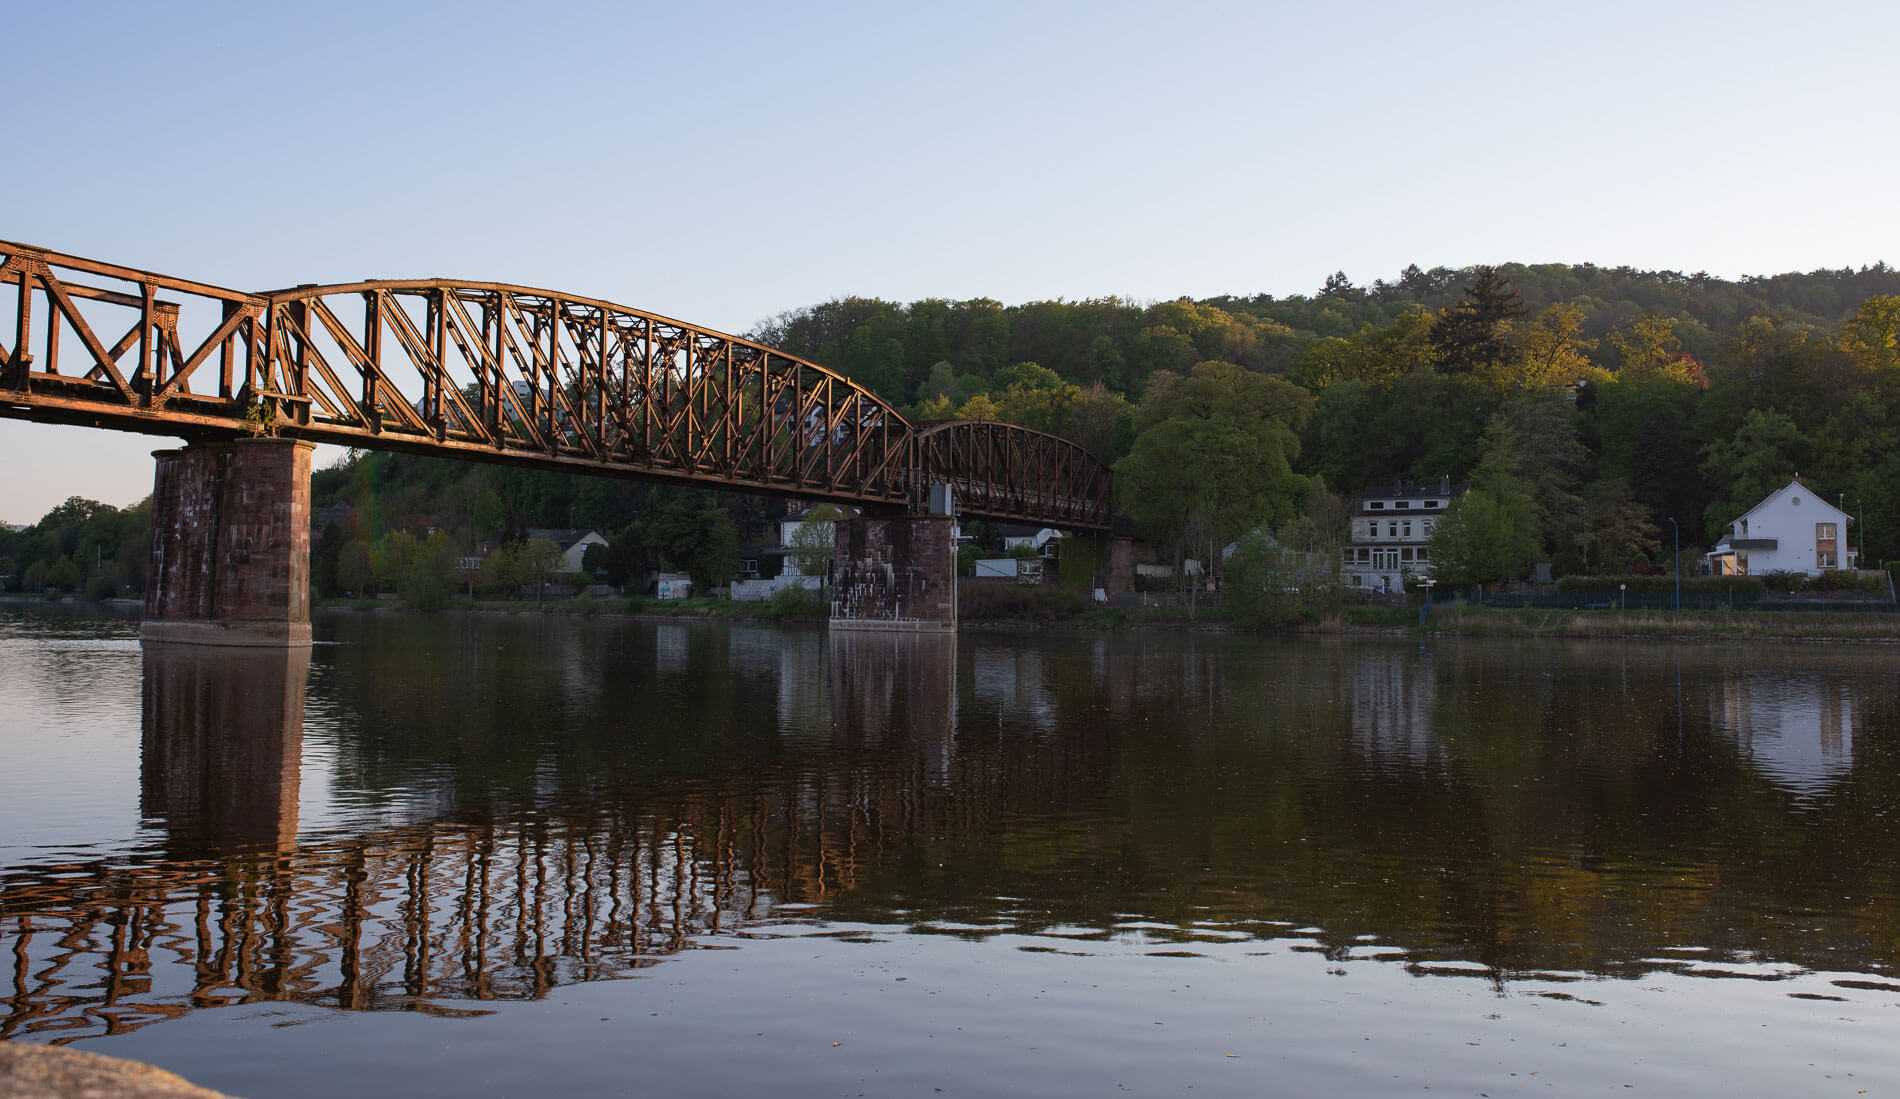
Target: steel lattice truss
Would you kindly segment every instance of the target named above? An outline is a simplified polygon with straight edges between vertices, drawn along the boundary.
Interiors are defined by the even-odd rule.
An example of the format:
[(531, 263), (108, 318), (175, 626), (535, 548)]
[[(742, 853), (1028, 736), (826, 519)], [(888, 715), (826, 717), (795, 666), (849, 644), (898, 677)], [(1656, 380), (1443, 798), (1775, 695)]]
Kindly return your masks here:
[(607, 302), (512, 285), (445, 280), (377, 281), (249, 294), (0, 241), (0, 329), (0, 416), (192, 437), (268, 434), (363, 448), (395, 449), (886, 507), (920, 506), (933, 482), (953, 484), (966, 514), (1091, 529), (1110, 526), (1109, 473), (1099, 458), (1064, 440), (1011, 425), (971, 421), (918, 428), (875, 394), (827, 369), (761, 344)]

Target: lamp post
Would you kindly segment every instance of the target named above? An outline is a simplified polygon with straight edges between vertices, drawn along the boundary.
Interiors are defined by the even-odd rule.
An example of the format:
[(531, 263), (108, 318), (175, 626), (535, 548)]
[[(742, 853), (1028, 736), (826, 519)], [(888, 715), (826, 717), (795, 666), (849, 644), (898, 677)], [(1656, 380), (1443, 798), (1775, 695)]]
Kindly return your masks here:
[(1680, 611), (1681, 584), (1680, 561), (1680, 537), (1679, 524), (1673, 516), (1668, 518), (1672, 525), (1674, 536), (1674, 554), (1675, 588), (1674, 607), (1675, 611)]
[(1431, 576), (1425, 576), (1420, 581), (1425, 590), (1424, 604), (1421, 606), (1419, 624), (1424, 626), (1431, 602), (1431, 590), (1436, 581)]
[(1627, 598), (1626, 591), (1627, 587), (1627, 583), (1619, 583), (1619, 610), (1626, 610)]

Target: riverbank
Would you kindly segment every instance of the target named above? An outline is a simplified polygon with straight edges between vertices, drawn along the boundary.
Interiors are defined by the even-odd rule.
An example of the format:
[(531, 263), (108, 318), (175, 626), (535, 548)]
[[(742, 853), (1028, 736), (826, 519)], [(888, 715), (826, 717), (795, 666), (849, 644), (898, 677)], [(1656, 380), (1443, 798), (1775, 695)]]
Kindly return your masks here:
[[(958, 625), (964, 630), (1117, 632), (1176, 631), (1286, 635), (1413, 637), (1458, 636), (1563, 639), (1747, 640), (1900, 643), (1900, 614), (1859, 612), (1653, 611), (1502, 609), (1455, 605), (1434, 605), (1421, 626), (1416, 608), (1364, 606), (1345, 607), (1302, 623), (1268, 629), (1238, 621), (1227, 608), (1056, 606), (1024, 607), (1009, 615), (963, 617)], [(457, 601), (442, 612), (493, 615), (533, 614), (587, 617), (821, 624), (828, 618), (828, 605), (817, 600), (740, 603), (727, 600), (579, 600), (564, 601)], [(320, 604), (319, 613), (415, 613), (397, 601), (357, 601)]]
[(1409, 629), (1422, 635), (1592, 639), (1643, 638), (1662, 640), (1761, 640), (1900, 643), (1900, 614), (1871, 612), (1755, 611), (1700, 610), (1696, 611), (1651, 611), (1499, 609), (1455, 606), (1434, 606), (1423, 626), (1412, 625)]

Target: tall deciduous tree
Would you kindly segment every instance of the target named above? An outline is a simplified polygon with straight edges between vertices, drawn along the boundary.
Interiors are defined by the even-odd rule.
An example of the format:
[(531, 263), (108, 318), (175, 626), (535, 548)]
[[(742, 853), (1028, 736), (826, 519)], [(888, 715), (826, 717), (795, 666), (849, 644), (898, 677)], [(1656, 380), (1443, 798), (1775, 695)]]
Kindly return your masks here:
[(1297, 432), (1311, 414), (1314, 399), (1297, 385), (1225, 362), (1211, 361), (1198, 364), (1187, 375), (1158, 374), (1136, 413), (1137, 436), (1131, 452), (1116, 466), (1123, 507), (1151, 536), (1166, 541), (1178, 540), (1194, 514), (1204, 516), (1214, 538), (1227, 542), (1256, 525), (1291, 518), (1315, 481), (1292, 470), (1300, 448)]
[(1576, 385), (1591, 367), (1590, 354), (1598, 343), (1584, 335), (1585, 314), (1582, 308), (1574, 304), (1558, 303), (1545, 308), (1529, 323), (1519, 327), (1516, 336), (1518, 355), (1518, 370), (1513, 380), (1516, 386), (1528, 389)]

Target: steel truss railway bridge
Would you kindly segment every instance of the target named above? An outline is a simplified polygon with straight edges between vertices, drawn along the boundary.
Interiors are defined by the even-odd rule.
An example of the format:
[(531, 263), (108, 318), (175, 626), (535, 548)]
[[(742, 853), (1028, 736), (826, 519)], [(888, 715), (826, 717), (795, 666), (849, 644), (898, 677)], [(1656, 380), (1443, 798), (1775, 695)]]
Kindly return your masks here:
[(0, 394), (0, 417), (179, 436), (189, 445), (158, 456), (148, 636), (222, 643), (297, 643), (307, 639), (309, 450), (320, 442), (805, 498), (858, 507), (865, 517), (839, 525), (834, 624), (905, 628), (955, 625), (952, 514), (1106, 534), (1113, 524), (1110, 470), (1090, 451), (1053, 435), (990, 421), (909, 422), (882, 397), (821, 366), (755, 342), (596, 299), (506, 284), (442, 279), (364, 282), (246, 293), (0, 240)]

